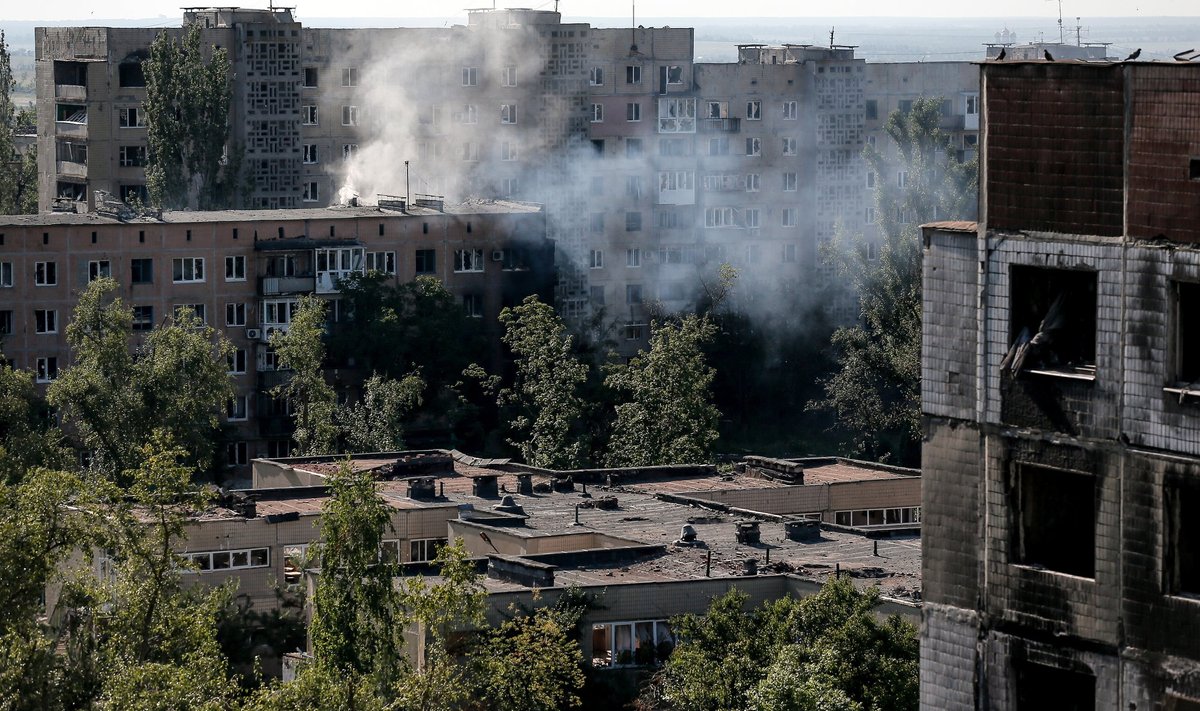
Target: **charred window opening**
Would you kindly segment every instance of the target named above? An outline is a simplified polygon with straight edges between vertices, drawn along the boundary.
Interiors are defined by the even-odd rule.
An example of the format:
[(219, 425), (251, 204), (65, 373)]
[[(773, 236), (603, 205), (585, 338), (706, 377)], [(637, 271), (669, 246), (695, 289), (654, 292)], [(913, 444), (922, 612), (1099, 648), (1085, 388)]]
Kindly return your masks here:
[(1200, 316), (1200, 283), (1184, 282), (1176, 282), (1174, 331), (1175, 339), (1174, 377), (1177, 382), (1190, 385), (1200, 379), (1200, 329), (1195, 326), (1197, 317)]
[(1165, 590), (1167, 594), (1200, 597), (1200, 516), (1200, 482), (1192, 478), (1167, 483), (1164, 488), (1164, 529), (1164, 558)]
[(1200, 158), (1190, 158), (1189, 163), (1189, 179), (1194, 180), (1200, 180)]
[(1062, 669), (1024, 661), (1017, 667), (1017, 711), (1052, 709), (1059, 711), (1090, 711), (1095, 708), (1095, 676), (1087, 672)]
[(1200, 699), (1179, 696), (1172, 694), (1168, 694), (1165, 706), (1165, 711), (1200, 711)]
[(141, 59), (134, 59), (122, 62), (118, 67), (119, 83), (120, 87), (128, 87), (133, 88), (146, 86), (146, 81)]
[(55, 61), (53, 67), (55, 84), (61, 86), (86, 86), (87, 68), (87, 64), (83, 62), (65, 61)]
[(1097, 492), (1095, 477), (1089, 474), (1054, 469), (1022, 463), (1017, 470), (1019, 497), (1016, 522), (1015, 563), (1088, 578), (1095, 576), (1095, 540)]
[(1010, 277), (1010, 348), (1000, 367), (1014, 375), (1024, 371), (1094, 378), (1096, 367), (1096, 309), (1097, 277), (1094, 271), (1072, 270), (1013, 265)]

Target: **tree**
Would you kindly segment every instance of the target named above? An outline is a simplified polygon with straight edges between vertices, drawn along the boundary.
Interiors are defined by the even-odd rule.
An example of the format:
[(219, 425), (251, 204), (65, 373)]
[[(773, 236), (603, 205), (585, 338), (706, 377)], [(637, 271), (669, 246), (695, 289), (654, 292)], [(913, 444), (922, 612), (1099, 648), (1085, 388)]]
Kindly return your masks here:
[(352, 452), (380, 452), (404, 450), (405, 446), (403, 437), (406, 419), (409, 413), (422, 403), (421, 394), (425, 386), (418, 370), (399, 380), (394, 380), (375, 373), (364, 382), (362, 396), (357, 404), (345, 406), (338, 411), (338, 419), (341, 424), (348, 450)]
[[(146, 115), (148, 146), (146, 174), (150, 203), (165, 208), (227, 209), (235, 206), (235, 194), (239, 185), (240, 153), (229, 146), (230, 129), (229, 118), (232, 97), (231, 64), (227, 50), (222, 47), (202, 47), (200, 24), (192, 24), (177, 43), (172, 32), (164, 31), (153, 42), (143, 68), (146, 79), (146, 99), (143, 105)], [(205, 60), (206, 48), (210, 56)]]
[(142, 448), (156, 428), (167, 431), (172, 442), (186, 453), (186, 461), (202, 471), (211, 468), (219, 415), (234, 392), (226, 363), (234, 348), (190, 310), (181, 309), (172, 321), (153, 329), (133, 354), (128, 343), (132, 336), (132, 311), (118, 295), (118, 283), (109, 277), (93, 281), (81, 294), (66, 334), (75, 364), (64, 370), (46, 392), (49, 403), (60, 410), (64, 421), (76, 432), (84, 447), (93, 453), (93, 464), (119, 480), (141, 465)]
[(0, 483), (18, 484), (34, 467), (65, 468), (69, 461), (69, 453), (62, 444), (63, 436), (51, 417), (44, 401), (38, 397), (31, 373), (13, 368), (6, 363), (0, 351)]
[(482, 687), (479, 696), (487, 700), (488, 708), (497, 711), (551, 711), (578, 706), (581, 702), (576, 692), (583, 686), (585, 679), (581, 669), (582, 655), (577, 639), (572, 638), (578, 615), (553, 608), (539, 608), (530, 614), (517, 616), (506, 621), (491, 631), (478, 657), (481, 664), (480, 682)]
[(508, 442), (518, 448), (525, 462), (534, 466), (559, 469), (569, 469), (581, 466), (587, 454), (586, 434), (582, 428), (586, 406), (578, 391), (588, 378), (588, 367), (572, 354), (572, 339), (554, 308), (529, 295), (520, 306), (503, 309), (499, 318), (505, 329), (502, 339), (514, 356), (515, 375), (512, 387), (502, 390), (498, 401), (501, 406), (510, 405), (517, 411), (511, 422), (515, 437)]
[(620, 401), (615, 408), (616, 416), (606, 458), (609, 466), (642, 466), (660, 464), (709, 461), (716, 438), (719, 413), (711, 402), (710, 387), (715, 373), (707, 363), (701, 348), (713, 337), (714, 327), (708, 318), (688, 314), (677, 323), (653, 323), (649, 351), (641, 352), (626, 365), (611, 365), (605, 381), (608, 388), (616, 392)]
[(12, 91), (15, 86), (15, 80), (11, 68), (10, 56), (4, 32), (0, 30), (0, 214), (31, 214), (37, 212), (37, 180), (36, 149), (32, 149), (23, 156), (18, 156), (16, 136), (21, 130), (27, 130), (33, 113), (31, 109), (17, 110), (11, 98)]
[(786, 597), (746, 611), (747, 596), (735, 590), (714, 600), (705, 615), (686, 615), (671, 621), (679, 644), (641, 697), (643, 708), (674, 709), (781, 711), (900, 711), (918, 708), (918, 643), (916, 626), (895, 616), (880, 621), (873, 612), (880, 598), (877, 589), (857, 590), (849, 579), (833, 577), (813, 596), (799, 599)]
[(271, 390), (273, 397), (290, 399), (296, 413), (296, 422), (294, 436), (298, 455), (326, 454), (335, 451), (337, 429), (334, 421), (336, 394), (324, 378), (323, 367), (325, 356), (324, 336), (326, 303), (317, 296), (307, 295), (301, 299), (287, 331), (273, 333), (270, 339), (270, 347), (278, 354), (278, 368), (292, 371), (286, 381)]
[[(958, 163), (948, 135), (940, 129), (940, 99), (923, 98), (915, 101), (910, 112), (892, 112), (885, 127), (906, 178), (904, 187), (890, 180), (876, 180), (876, 217), (884, 240), (877, 261), (868, 260), (866, 250), (842, 240), (824, 253), (859, 296), (861, 323), (836, 330), (831, 340), (838, 359), (838, 371), (822, 381), (824, 398), (810, 402), (809, 407), (833, 411), (856, 452), (882, 459), (892, 457), (909, 464), (919, 453), (920, 417), (921, 258), (919, 224), (936, 219), (974, 219), (978, 169), (977, 160)], [(888, 155), (870, 146), (863, 153), (877, 175), (891, 174), (895, 169)]]

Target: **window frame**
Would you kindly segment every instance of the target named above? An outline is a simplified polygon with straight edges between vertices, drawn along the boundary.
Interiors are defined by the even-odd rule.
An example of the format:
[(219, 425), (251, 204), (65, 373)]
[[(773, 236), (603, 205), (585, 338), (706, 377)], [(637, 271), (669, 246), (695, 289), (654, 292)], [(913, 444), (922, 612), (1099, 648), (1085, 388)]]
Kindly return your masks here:
[(34, 265), (34, 283), (35, 287), (54, 287), (58, 285), (57, 276), (57, 262), (49, 259), (48, 261), (37, 261)]
[(205, 265), (205, 257), (174, 257), (172, 261), (172, 284), (202, 283), (206, 282)]

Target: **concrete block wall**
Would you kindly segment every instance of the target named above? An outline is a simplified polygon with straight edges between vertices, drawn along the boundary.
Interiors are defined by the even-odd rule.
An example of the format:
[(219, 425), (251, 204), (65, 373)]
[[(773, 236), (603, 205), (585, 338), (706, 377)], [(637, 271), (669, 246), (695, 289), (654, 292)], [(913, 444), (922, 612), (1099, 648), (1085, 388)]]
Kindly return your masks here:
[(928, 415), (969, 419), (974, 418), (976, 393), (976, 367), (978, 316), (978, 249), (977, 240), (963, 233), (928, 230), (923, 262), (923, 287), (924, 301), (922, 335), (922, 410)]
[(984, 533), (983, 496), (983, 472), (981, 464), (979, 428), (965, 422), (926, 417), (924, 429), (926, 437), (922, 450), (923, 508), (922, 515), (922, 597), (928, 603), (951, 605), (972, 611), (978, 600), (984, 551), (979, 547)]
[(1092, 674), (1095, 678), (1095, 708), (1113, 711), (1126, 711), (1121, 702), (1122, 697), (1120, 660), (1115, 653), (1106, 653), (1090, 648), (1072, 646), (1061, 641), (1037, 641), (1003, 632), (991, 631), (983, 640), (983, 662), (984, 684), (980, 690), (981, 696), (977, 708), (998, 711), (1007, 711), (1017, 708), (1017, 666), (1025, 661), (1050, 667)]
[(936, 709), (943, 711), (969, 711), (976, 708), (976, 667), (979, 620), (976, 612), (955, 606), (947, 606), (931, 603), (927, 597), (923, 604), (920, 646), (920, 672), (921, 676), (920, 699), (921, 708)]

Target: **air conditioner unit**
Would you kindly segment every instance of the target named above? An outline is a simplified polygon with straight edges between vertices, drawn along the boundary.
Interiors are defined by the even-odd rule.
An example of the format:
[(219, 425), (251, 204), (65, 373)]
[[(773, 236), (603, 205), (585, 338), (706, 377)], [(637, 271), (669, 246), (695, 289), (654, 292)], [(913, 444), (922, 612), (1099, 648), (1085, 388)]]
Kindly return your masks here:
[(497, 262), (502, 262), (504, 259), (504, 250), (493, 250), (491, 257), (492, 261)]
[(252, 328), (248, 328), (245, 332), (246, 338), (249, 340), (258, 340), (261, 334), (260, 329)]

